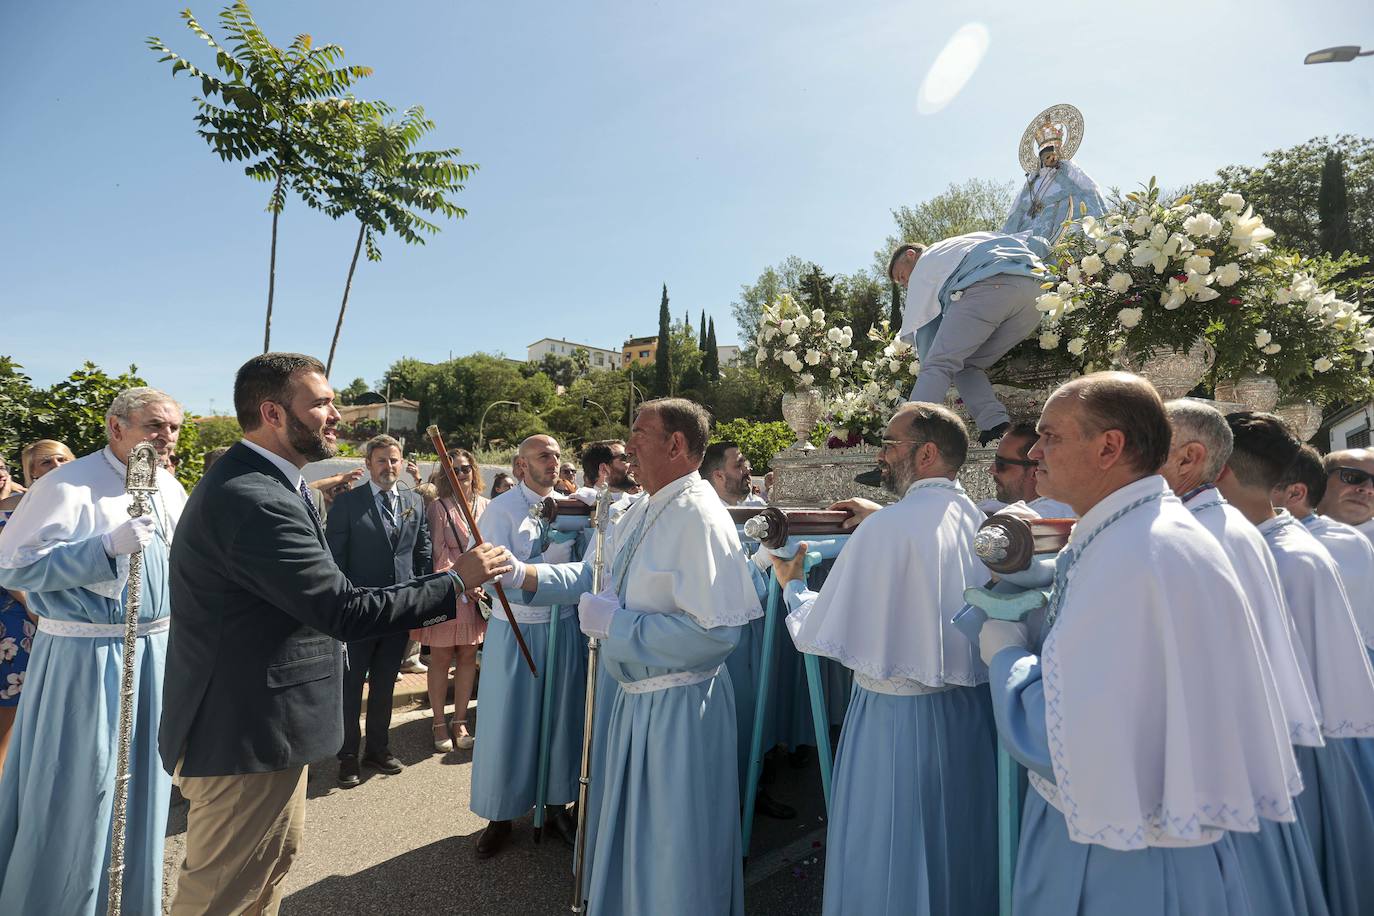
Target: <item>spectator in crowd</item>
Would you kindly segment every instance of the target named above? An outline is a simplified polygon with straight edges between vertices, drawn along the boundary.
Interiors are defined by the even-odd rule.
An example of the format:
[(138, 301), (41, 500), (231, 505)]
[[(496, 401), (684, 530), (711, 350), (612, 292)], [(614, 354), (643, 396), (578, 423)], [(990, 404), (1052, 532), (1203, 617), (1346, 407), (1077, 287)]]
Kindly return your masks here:
[(2, 456), (0, 456), (0, 503), (24, 492), (25, 488), (13, 480), (8, 464)]
[(1366, 448), (1330, 452), (1323, 461), (1328, 477), (1327, 490), (1315, 510), (1320, 514), (1357, 528), (1369, 538), (1374, 541), (1374, 450)]
[[(75, 456), (65, 444), (56, 440), (45, 439), (35, 441), (24, 448), (21, 454), (21, 463), (26, 487), (32, 487), (37, 480), (58, 466), (74, 460)], [(13, 495), (0, 501), (0, 511), (14, 510), (25, 491), (21, 486)]]
[(505, 472), (498, 472), (494, 477), (490, 495), (492, 499), (511, 489), (515, 484), (515, 479), (512, 475)]
[[(339, 569), (356, 585), (379, 587), (398, 585), (431, 572), (431, 541), (421, 498), (396, 486), (404, 464), (399, 441), (383, 433), (365, 444), (366, 466), (370, 476), (369, 484), (339, 495), (326, 522), (326, 538)], [(366, 743), (361, 762), (388, 775), (402, 772), (402, 763), (389, 751), (389, 730), (395, 681), (406, 650), (406, 632), (348, 641), (348, 665), (343, 684), (343, 743), (339, 751), (339, 786), (349, 789), (359, 784), (359, 720), (364, 682), (368, 685)]]
[[(435, 749), (440, 752), (471, 748), (475, 741), (467, 723), (467, 711), (475, 679), (477, 650), (484, 640), (487, 624), (481, 611), (479, 594), (474, 590), (458, 597), (458, 613), (455, 618), (412, 632), (411, 637), (429, 646), (428, 690), (433, 718), (432, 737)], [(444, 571), (475, 543), (446, 474), (437, 473), (432, 484), (438, 497), (425, 508), (433, 546), (432, 557), (435, 571)], [(451, 449), (449, 455), (465, 500), (478, 520), (489, 502), (480, 494), (483, 484), (480, 468), (471, 453), (464, 449)], [(454, 690), (454, 715), (451, 728), (445, 716), (450, 664), (455, 657)]]
[(561, 496), (570, 496), (577, 491), (576, 476), (576, 466), (570, 462), (565, 462), (560, 466), (559, 475), (554, 484), (554, 490)]

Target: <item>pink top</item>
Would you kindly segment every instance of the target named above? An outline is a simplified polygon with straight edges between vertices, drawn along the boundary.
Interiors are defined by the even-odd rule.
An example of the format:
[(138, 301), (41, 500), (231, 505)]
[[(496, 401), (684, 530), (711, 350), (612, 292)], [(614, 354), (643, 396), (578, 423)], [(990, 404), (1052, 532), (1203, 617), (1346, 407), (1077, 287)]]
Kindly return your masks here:
[[(452, 497), (431, 501), (426, 510), (432, 545), (432, 561), (435, 571), (456, 562), (461, 555), (474, 545), (461, 509)], [(411, 638), (429, 646), (446, 646), (477, 645), (483, 642), (487, 624), (474, 604), (460, 595), (458, 615), (452, 620), (411, 631)], [(479, 520), (490, 500), (478, 495), (472, 505), (474, 516)]]

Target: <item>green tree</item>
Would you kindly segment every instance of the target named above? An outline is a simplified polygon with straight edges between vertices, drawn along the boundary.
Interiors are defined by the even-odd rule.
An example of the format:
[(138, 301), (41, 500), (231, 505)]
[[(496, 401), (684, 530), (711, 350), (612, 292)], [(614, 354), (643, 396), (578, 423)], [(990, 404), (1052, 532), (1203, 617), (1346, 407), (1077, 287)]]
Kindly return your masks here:
[(591, 369), (591, 360), (590, 353), (585, 348), (577, 347), (572, 352), (571, 357), (574, 367), (574, 379), (583, 377), (590, 373)]
[(1353, 239), (1351, 234), (1343, 156), (1335, 150), (1328, 150), (1324, 161), (1318, 196), (1318, 212), (1319, 220), (1318, 243), (1326, 254), (1339, 255), (1353, 249)]
[(780, 418), (782, 389), (777, 383), (764, 379), (754, 366), (722, 366), (720, 373), (720, 379), (711, 386), (711, 404), (713, 415), (718, 423), (736, 419), (758, 420), (768, 418)]
[(942, 193), (913, 207), (903, 205), (891, 211), (898, 230), (886, 238), (882, 248), (875, 252), (875, 270), (878, 277), (884, 276), (893, 249), (902, 242), (929, 245), (949, 237), (980, 231), (995, 231), (1002, 226), (1013, 202), (1015, 183), (999, 182), (974, 178), (959, 184), (952, 184)]
[(199, 440), (203, 449), (207, 451), (218, 447), (231, 446), (242, 438), (242, 431), (235, 417), (227, 416), (198, 417), (196, 424), (199, 430)]
[(336, 393), (338, 403), (342, 405), (350, 405), (356, 403), (357, 399), (370, 390), (366, 382), (361, 377), (357, 377), (347, 386)]
[(8, 356), (0, 356), (0, 416), (5, 419), (0, 425), (0, 452), (8, 461), (11, 468), (18, 469), (20, 452), (26, 441), (26, 433), (33, 421), (32, 414), (36, 407), (31, 379), (21, 371), (23, 367)]
[(699, 330), (699, 336), (698, 345), (700, 350), (704, 353), (707, 347), (707, 319), (704, 309), (702, 309)]
[(403, 357), (392, 364), (376, 385), (375, 391), (385, 397), (389, 393), (392, 400), (405, 398), (413, 400), (417, 399), (421, 377), (434, 366), (413, 358)]
[(900, 286), (888, 280), (890, 299), (888, 317), (891, 328), (900, 328), (903, 321), (903, 310)]
[(523, 363), (518, 371), (527, 378), (537, 375), (544, 375), (556, 386), (566, 387), (572, 384), (577, 375), (577, 366), (575, 360), (571, 357), (553, 353), (546, 353), (538, 363)]
[(658, 345), (655, 352), (655, 393), (659, 396), (669, 396), (672, 392), (673, 373), (671, 340), (673, 331), (669, 309), (669, 300), (665, 283), (663, 287), (659, 313)]
[[(521, 365), (498, 355), (479, 353), (431, 365), (422, 364), (415, 389), (409, 396), (420, 401), (418, 425), (422, 428), (432, 423), (439, 425), (449, 446), (477, 446), (479, 430), (485, 439), (515, 443), (529, 435), (547, 431), (541, 415), (557, 403), (554, 381), (542, 373), (526, 376), (520, 370)], [(504, 404), (487, 411), (485, 424), (481, 423), (483, 413), (492, 403), (503, 400), (519, 402), (518, 409)]]
[(711, 435), (711, 441), (734, 441), (739, 447), (741, 452), (748, 458), (756, 473), (764, 473), (770, 468), (772, 457), (796, 441), (796, 435), (786, 423), (781, 421), (767, 422), (756, 422), (745, 419), (736, 419), (725, 422), (718, 422)]
[(705, 343), (702, 354), (703, 366), (703, 373), (707, 380), (714, 383), (720, 381), (720, 374), (719, 353), (713, 317), (711, 317), (705, 337)]
[(244, 0), (237, 0), (217, 16), (229, 41), (222, 43), (198, 23), (189, 8), (181, 13), (189, 30), (213, 49), (219, 76), (202, 69), (168, 47), (159, 37), (148, 37), (147, 44), (165, 62), (170, 61), (172, 76), (184, 71), (200, 82), (202, 95), (195, 97), (197, 132), (223, 161), (247, 161), (244, 171), (249, 177), (273, 185), (266, 207), (272, 218), (264, 352), (269, 350), (274, 297), (278, 223), (290, 189), (312, 206), (322, 206), (320, 194), (328, 176), (347, 173), (351, 119), (369, 113), (371, 107), (343, 95), (356, 81), (371, 74), (370, 67), (338, 66), (344, 50), (334, 43), (316, 47), (308, 34), (298, 35), (285, 49), (269, 42)]
[(335, 217), (351, 213), (359, 220), (359, 228), (348, 270), (340, 308), (326, 364), (326, 375), (332, 370), (357, 263), (364, 246), (370, 262), (382, 259), (376, 240), (390, 230), (408, 244), (424, 244), (424, 233), (436, 234), (440, 227), (421, 214), (437, 214), (449, 218), (463, 218), (467, 211), (453, 203), (448, 197), (463, 189), (463, 184), (479, 166), (456, 161), (461, 152), (457, 147), (432, 151), (413, 149), (435, 125), (418, 105), (407, 110), (399, 121), (388, 123), (383, 118), (392, 112), (388, 105), (376, 102), (362, 116), (354, 119), (348, 143), (354, 148), (346, 169), (338, 174), (324, 192), (329, 201), (325, 210)]

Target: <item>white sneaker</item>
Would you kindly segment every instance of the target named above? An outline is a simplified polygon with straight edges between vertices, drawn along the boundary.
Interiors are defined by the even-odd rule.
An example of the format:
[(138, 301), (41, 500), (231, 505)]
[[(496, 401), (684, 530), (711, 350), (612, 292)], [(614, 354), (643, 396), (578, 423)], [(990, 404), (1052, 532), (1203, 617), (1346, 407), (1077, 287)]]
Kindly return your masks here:
[(403, 662), (400, 668), (400, 672), (405, 673), (426, 673), (429, 667), (417, 659), (411, 659)]

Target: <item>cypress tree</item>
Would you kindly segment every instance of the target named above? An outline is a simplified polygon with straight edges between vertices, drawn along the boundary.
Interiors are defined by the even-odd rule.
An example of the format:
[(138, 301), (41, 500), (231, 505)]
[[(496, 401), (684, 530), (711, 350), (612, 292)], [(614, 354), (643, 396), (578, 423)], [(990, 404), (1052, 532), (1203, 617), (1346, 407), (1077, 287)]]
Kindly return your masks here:
[(713, 318), (711, 318), (706, 335), (706, 345), (703, 349), (703, 370), (708, 380), (714, 382), (720, 380), (720, 370), (718, 348)]
[(894, 333), (900, 329), (903, 319), (902, 306), (899, 286), (895, 283), (891, 283), (891, 299), (889, 315), (890, 326)]
[(703, 354), (706, 352), (707, 342), (707, 320), (703, 309), (701, 315), (699, 330), (699, 338), (698, 345)]
[(1343, 158), (1336, 150), (1328, 150), (1323, 164), (1318, 199), (1318, 215), (1319, 219), (1318, 238), (1322, 251), (1332, 255), (1339, 255), (1353, 248), (1353, 241), (1351, 236)]
[(659, 328), (655, 359), (655, 391), (660, 396), (669, 396), (672, 379), (671, 354), (671, 319), (669, 309), (669, 300), (665, 282), (663, 286), (659, 317)]

